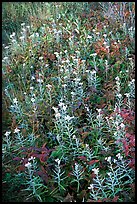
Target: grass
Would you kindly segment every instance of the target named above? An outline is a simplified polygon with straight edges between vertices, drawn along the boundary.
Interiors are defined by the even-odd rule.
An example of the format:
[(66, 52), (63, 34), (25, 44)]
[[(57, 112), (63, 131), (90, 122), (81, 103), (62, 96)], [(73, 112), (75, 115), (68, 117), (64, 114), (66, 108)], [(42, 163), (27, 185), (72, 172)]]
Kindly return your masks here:
[(21, 2), (2, 2), (3, 55), (2, 66), (2, 100), (3, 104), (2, 153), (2, 168), (3, 202), (9, 202), (13, 201), (48, 202), (125, 202), (135, 202), (135, 197), (134, 189), (135, 181), (135, 70), (134, 66), (135, 40), (135, 2), (91, 2)]

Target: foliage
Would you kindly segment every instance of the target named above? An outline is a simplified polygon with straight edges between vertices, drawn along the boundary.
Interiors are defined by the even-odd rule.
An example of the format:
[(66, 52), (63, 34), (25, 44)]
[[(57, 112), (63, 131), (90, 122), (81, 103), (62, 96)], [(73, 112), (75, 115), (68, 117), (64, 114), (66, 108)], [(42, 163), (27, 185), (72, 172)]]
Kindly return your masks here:
[(3, 201), (22, 201), (53, 202), (118, 202), (129, 201), (134, 202), (135, 164), (135, 73), (134, 65), (135, 41), (135, 2), (21, 2), (2, 2), (2, 22), (4, 37), (2, 64), (3, 126), (2, 136)]

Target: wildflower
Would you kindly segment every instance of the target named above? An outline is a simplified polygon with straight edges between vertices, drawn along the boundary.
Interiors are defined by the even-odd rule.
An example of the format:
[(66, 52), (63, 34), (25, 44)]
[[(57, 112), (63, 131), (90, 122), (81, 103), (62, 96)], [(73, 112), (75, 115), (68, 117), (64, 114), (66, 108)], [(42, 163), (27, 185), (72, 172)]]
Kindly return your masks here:
[(31, 26), (27, 26), (25, 27), (29, 29), (30, 27)]
[(120, 153), (119, 153), (115, 156), (119, 158), (118, 159), (122, 160), (123, 156), (122, 157)]
[(91, 170), (95, 173), (94, 174), (98, 175), (99, 171), (99, 168), (95, 168)]
[(87, 149), (88, 147), (89, 149), (89, 144), (85, 144)]
[(61, 102), (57, 105), (59, 105), (59, 107), (63, 107), (65, 104)]
[(97, 53), (92, 53), (94, 54), (90, 54), (90, 56), (97, 56)]
[(48, 88), (49, 89), (53, 88), (52, 87), (52, 85), (49, 84), (45, 86)]
[(21, 26), (25, 26), (25, 23), (21, 23)]
[(61, 160), (60, 159), (56, 159), (55, 162), (59, 163), (57, 164), (60, 165)]
[(75, 117), (73, 116), (74, 117), (70, 117), (68, 114), (66, 117), (65, 115), (65, 120), (69, 121), (73, 118)]
[(33, 90), (34, 88), (35, 87), (30, 87), (30, 90)]
[(57, 118), (60, 118), (61, 114), (59, 112), (55, 114), (56, 119)]
[(9, 49), (9, 46), (6, 46), (5, 49)]
[(115, 163), (118, 161), (115, 159), (112, 161)]
[(74, 134), (72, 138), (75, 139), (76, 139), (76, 136)]
[(122, 123), (121, 122), (120, 127), (124, 129), (125, 127), (126, 126)]
[(33, 98), (31, 98), (31, 102), (34, 103), (35, 101), (35, 99)]
[(88, 39), (92, 39), (92, 36), (88, 35), (87, 37)]
[(106, 173), (110, 176), (111, 176), (111, 172)]
[(24, 40), (25, 38), (25, 36), (23, 36), (19, 37), (20, 40)]
[(43, 83), (43, 79), (37, 79), (37, 82), (42, 83)]
[(110, 164), (111, 162), (111, 156), (107, 157), (104, 159), (107, 160)]
[(17, 128), (15, 128), (14, 133), (19, 133), (21, 131)]
[(13, 102), (13, 103), (17, 105), (18, 102), (16, 97), (15, 99), (14, 97)]
[(42, 60), (43, 59), (42, 55), (40, 58), (39, 56), (39, 60)]
[(103, 34), (103, 35), (106, 39), (107, 35), (107, 34)]
[(30, 168), (31, 167), (31, 163), (29, 162), (25, 164), (25, 167)]
[(35, 77), (33, 76), (32, 75), (31, 80), (35, 80)]
[(114, 79), (118, 81), (120, 80), (118, 76)]
[(52, 109), (56, 112), (54, 113), (58, 113), (58, 108), (52, 107)]
[(6, 131), (6, 133), (4, 134), (6, 137), (10, 135), (11, 131)]
[(93, 191), (94, 185), (93, 184), (89, 184), (91, 185), (87, 188), (90, 189), (92, 189)]
[(101, 109), (96, 109), (98, 112), (99, 114), (101, 111)]
[(29, 158), (28, 157), (28, 161), (34, 160), (36, 158), (32, 156)]
[(123, 96), (121, 94), (117, 94), (117, 97), (120, 98)]

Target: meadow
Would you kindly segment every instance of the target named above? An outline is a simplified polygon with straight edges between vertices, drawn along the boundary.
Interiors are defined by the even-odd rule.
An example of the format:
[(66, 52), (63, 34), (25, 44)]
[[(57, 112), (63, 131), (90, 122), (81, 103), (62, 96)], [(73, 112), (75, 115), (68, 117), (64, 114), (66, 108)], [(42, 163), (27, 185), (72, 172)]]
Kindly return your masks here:
[(135, 202), (135, 2), (2, 2), (2, 9), (2, 124), (2, 202), (8, 202), (131, 202)]

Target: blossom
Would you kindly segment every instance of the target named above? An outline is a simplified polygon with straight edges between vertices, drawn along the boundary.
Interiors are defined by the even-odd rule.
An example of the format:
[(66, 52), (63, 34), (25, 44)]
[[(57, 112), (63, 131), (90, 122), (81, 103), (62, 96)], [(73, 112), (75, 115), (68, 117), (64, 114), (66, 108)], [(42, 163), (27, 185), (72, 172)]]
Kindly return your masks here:
[(122, 157), (120, 153), (119, 153), (115, 156), (119, 158), (118, 159), (122, 160), (123, 156)]
[(120, 80), (118, 76), (114, 79), (118, 81)]
[(17, 128), (15, 128), (14, 133), (19, 133), (21, 131)]
[(7, 132), (3, 135), (8, 136), (9, 136), (11, 132), (12, 131), (5, 131)]
[(104, 159), (107, 160), (110, 164), (111, 162), (111, 156), (107, 157)]
[(37, 79), (37, 82), (42, 83), (43, 83), (43, 79)]
[(35, 98), (31, 98), (31, 102), (34, 103), (35, 102)]
[(49, 89), (53, 88), (52, 87), (52, 85), (49, 84), (45, 86), (48, 88)]
[(30, 168), (32, 166), (30, 162), (29, 162), (25, 164), (25, 167)]
[(54, 107), (51, 108), (56, 112), (54, 113), (58, 113), (58, 108)]
[(28, 161), (34, 160), (36, 158), (32, 156), (29, 158), (28, 157)]
[(94, 54), (90, 54), (90, 56), (97, 56), (97, 53), (92, 53)]
[(21, 26), (25, 26), (25, 23), (21, 23)]
[(68, 114), (66, 117), (65, 115), (65, 120), (66, 120), (70, 121), (73, 117), (74, 119), (74, 116), (72, 117), (71, 118)]
[(94, 185), (93, 184), (89, 184), (91, 185), (87, 188), (90, 189), (92, 189), (93, 191)]
[(55, 114), (56, 119), (57, 118), (60, 118), (61, 114), (59, 112)]
[(13, 103), (17, 105), (18, 102), (16, 97), (15, 99), (14, 97), (13, 102)]
[(120, 127), (124, 129), (125, 127), (126, 126), (122, 123), (121, 122)]
[(94, 174), (98, 175), (99, 171), (99, 168), (95, 168), (91, 170), (95, 173)]
[(57, 159), (54, 161), (58, 163), (59, 166), (61, 161), (61, 160), (57, 158)]
[(103, 35), (106, 39), (107, 35), (107, 34), (103, 34)]

